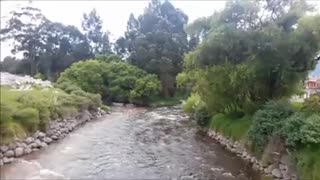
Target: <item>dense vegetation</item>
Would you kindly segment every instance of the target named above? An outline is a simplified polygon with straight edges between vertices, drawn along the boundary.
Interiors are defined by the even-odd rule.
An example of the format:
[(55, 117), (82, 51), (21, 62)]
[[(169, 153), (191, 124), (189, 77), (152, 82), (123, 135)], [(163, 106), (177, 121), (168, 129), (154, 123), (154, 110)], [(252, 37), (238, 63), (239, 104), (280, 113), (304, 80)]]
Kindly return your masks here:
[(78, 88), (67, 93), (57, 88), (43, 88), (39, 86), (34, 86), (32, 89), (23, 91), (15, 90), (8, 86), (0, 86), (1, 93), (0, 104), (1, 108), (0, 121), (0, 133), (1, 143), (9, 142), (15, 137), (23, 137), (39, 129), (41, 130), (45, 130), (50, 120), (60, 119), (76, 115), (78, 112), (86, 110), (92, 111), (96, 111), (98, 107), (102, 106), (100, 95), (87, 93)]
[(177, 76), (178, 86), (185, 90), (190, 90), (192, 93), (183, 106), (186, 111), (193, 113), (200, 125), (208, 126), (220, 132), (237, 140), (245, 139), (255, 152), (261, 154), (271, 139), (280, 138), (285, 146), (296, 155), (296, 160), (302, 179), (320, 179), (320, 174), (315, 170), (320, 168), (318, 161), (311, 160), (320, 158), (315, 155), (320, 150), (319, 143), (320, 132), (317, 127), (320, 122), (319, 116), (320, 104), (318, 95), (314, 96), (300, 105), (301, 109), (294, 108), (288, 100), (291, 96), (297, 94), (301, 91), (301, 85), (311, 69), (314, 69), (319, 59), (317, 55), (320, 50), (320, 15), (306, 15), (311, 8), (303, 1), (296, 2), (278, 1), (257, 2), (249, 1), (233, 1), (227, 3), (225, 9), (209, 17), (198, 19), (187, 28), (188, 32), (197, 39), (198, 45), (194, 50), (186, 54), (184, 61), (184, 71)]
[(148, 103), (151, 97), (158, 95), (161, 86), (159, 81), (155, 75), (148, 74), (144, 71), (134, 66), (122, 61), (114, 55), (104, 55), (106, 56), (101, 56), (96, 60), (90, 60), (82, 61), (72, 64), (71, 67), (62, 73), (57, 81), (58, 87), (63, 87), (70, 88), (77, 86), (88, 92), (101, 94), (102, 98), (107, 101), (128, 102), (132, 102), (138, 104), (144, 104)]
[[(50, 89), (47, 94), (39, 90), (33, 90), (22, 96), (17, 92), (2, 88), (6, 96), (1, 102), (1, 108), (7, 113), (2, 113), (1, 136), (6, 137), (22, 128), (30, 131), (44, 127), (49, 119), (86, 108), (101, 106), (100, 97), (89, 93), (99, 93), (104, 101), (132, 102), (138, 104), (173, 104), (179, 101), (180, 96), (174, 96), (177, 91), (190, 95), (182, 107), (202, 126), (209, 127), (221, 132), (225, 135), (247, 143), (255, 153), (261, 154), (271, 140), (277, 138), (290, 151), (303, 179), (320, 179), (320, 144), (320, 95), (315, 95), (301, 104), (288, 101), (292, 96), (301, 93), (301, 87), (309, 72), (314, 69), (320, 58), (320, 15), (312, 12), (312, 8), (304, 1), (284, 1), (280, 0), (266, 1), (228, 1), (224, 9), (208, 17), (198, 19), (185, 28), (188, 22), (188, 16), (167, 1), (152, 0), (143, 13), (136, 18), (131, 14), (128, 20), (126, 33), (113, 43), (109, 42), (108, 33), (102, 30), (102, 21), (95, 10), (83, 15), (82, 32), (77, 28), (48, 20), (39, 10), (31, 7), (25, 7), (13, 12), (11, 18), (6, 24), (6, 28), (1, 30), (2, 40), (14, 40), (13, 54), (22, 53), (24, 58), (6, 57), (1, 64), (1, 70), (19, 74), (29, 74), (42, 79), (57, 80), (56, 87), (66, 91), (52, 94)], [(57, 99), (54, 104), (50, 103), (52, 98)], [(35, 94), (41, 98), (28, 97)]]

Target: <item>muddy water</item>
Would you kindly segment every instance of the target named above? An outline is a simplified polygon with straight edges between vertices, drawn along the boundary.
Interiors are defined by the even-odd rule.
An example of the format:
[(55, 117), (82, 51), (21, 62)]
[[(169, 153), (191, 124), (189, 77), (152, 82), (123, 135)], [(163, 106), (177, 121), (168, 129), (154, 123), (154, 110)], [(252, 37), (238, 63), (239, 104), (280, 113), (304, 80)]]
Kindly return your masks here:
[(1, 179), (143, 179), (207, 179), (236, 180), (247, 179), (260, 180), (259, 175), (250, 168), (240, 159), (233, 154), (226, 151), (212, 140), (207, 137), (198, 131), (194, 123), (190, 121), (186, 115), (182, 113), (179, 107), (163, 108), (148, 110), (141, 108), (115, 107), (114, 112), (103, 119), (89, 123), (73, 132), (66, 138), (46, 148), (21, 159), (14, 163), (6, 166), (0, 170), (1, 174)]

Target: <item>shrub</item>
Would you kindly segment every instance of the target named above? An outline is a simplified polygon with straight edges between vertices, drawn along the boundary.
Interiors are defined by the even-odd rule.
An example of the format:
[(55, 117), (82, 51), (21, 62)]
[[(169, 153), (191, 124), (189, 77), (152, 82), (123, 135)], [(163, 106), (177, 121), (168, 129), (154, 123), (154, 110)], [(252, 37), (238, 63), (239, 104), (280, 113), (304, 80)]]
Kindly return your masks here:
[(101, 109), (107, 112), (110, 112), (111, 110), (111, 108), (109, 106), (105, 105), (102, 104), (101, 107)]
[(40, 122), (39, 117), (39, 113), (36, 109), (32, 108), (24, 108), (13, 114), (13, 119), (21, 124), (29, 131), (34, 131), (37, 129)]
[(74, 85), (79, 87), (83, 90), (92, 93), (100, 94), (105, 100), (125, 102), (147, 102), (151, 96), (157, 95), (160, 90), (160, 83), (155, 75), (151, 75), (139, 68), (122, 61), (114, 60), (117, 57), (111, 56), (99, 56), (99, 60), (88, 60), (75, 63), (69, 68), (62, 73), (57, 81), (57, 86), (65, 90), (70, 93), (76, 90)]
[(201, 100), (199, 95), (197, 94), (191, 94), (191, 96), (189, 96), (187, 100), (183, 103), (182, 107), (184, 111), (190, 113), (194, 112), (195, 109), (198, 104), (201, 103)]
[(248, 132), (249, 139), (251, 139), (254, 145), (255, 144), (258, 148), (262, 149), (267, 143), (270, 137), (274, 135), (280, 135), (282, 129), (287, 118), (294, 113), (294, 110), (289, 103), (285, 102), (279, 102), (271, 101), (264, 105), (262, 109), (257, 111), (254, 115), (253, 118), (253, 122)]
[(320, 96), (319, 94), (315, 94), (310, 97), (310, 98), (305, 100), (305, 102), (304, 102), (302, 107), (302, 111), (307, 112), (308, 114), (312, 114), (315, 113), (320, 114)]
[(301, 131), (303, 135), (303, 142), (307, 144), (320, 144), (320, 116), (315, 114), (307, 118), (304, 124), (301, 129)]
[(295, 113), (287, 119), (282, 130), (282, 135), (285, 137), (286, 141), (286, 145), (290, 147), (295, 148), (299, 146), (302, 143), (303, 139), (303, 135), (301, 132), (301, 128), (304, 124), (304, 119), (305, 121), (306, 116), (304, 113), (300, 112), (297, 112)]

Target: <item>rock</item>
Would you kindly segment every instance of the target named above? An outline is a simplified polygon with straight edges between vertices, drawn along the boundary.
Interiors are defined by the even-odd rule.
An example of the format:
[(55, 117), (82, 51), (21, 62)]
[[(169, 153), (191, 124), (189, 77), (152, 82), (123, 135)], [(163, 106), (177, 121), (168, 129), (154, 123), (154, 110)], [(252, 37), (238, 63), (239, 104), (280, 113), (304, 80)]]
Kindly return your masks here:
[(45, 148), (49, 146), (44, 142), (41, 143), (41, 148)]
[(29, 148), (30, 146), (31, 150), (33, 148), (37, 148), (38, 146), (38, 144), (34, 142), (28, 145)]
[(254, 170), (259, 171), (260, 169), (259, 165), (255, 164), (252, 166)]
[(255, 157), (252, 157), (250, 160), (251, 163), (256, 163), (257, 161)]
[(4, 164), (3, 160), (1, 158), (0, 160), (0, 166), (3, 166)]
[(1, 151), (0, 154), (0, 160), (3, 156), (2, 152)]
[(32, 149), (28, 147), (24, 149), (24, 153), (26, 154), (30, 154), (32, 151)]
[(40, 131), (36, 131), (33, 135), (34, 140), (35, 139), (38, 139)]
[(43, 143), (44, 141), (45, 143), (50, 144), (52, 141), (52, 139), (48, 137), (44, 137), (43, 139)]
[(24, 148), (28, 147), (26, 143), (21, 143), (21, 146), (20, 147)]
[(53, 130), (48, 130), (47, 132), (47, 136), (49, 136), (49, 137), (55, 134), (55, 131)]
[(233, 176), (229, 171), (228, 173), (224, 173), (221, 175), (228, 177), (233, 177)]
[(35, 142), (37, 145), (36, 147), (41, 147), (41, 141), (38, 139), (36, 139)]
[(10, 150), (14, 150), (17, 146), (16, 143), (9, 143), (9, 145), (8, 146)]
[(282, 175), (279, 169), (273, 169), (271, 173), (273, 177), (280, 178), (282, 177)]
[(280, 164), (279, 167), (280, 170), (283, 171), (287, 171), (288, 169), (288, 167), (286, 165), (282, 164)]
[(45, 137), (47, 135), (45, 133), (41, 132), (39, 132), (38, 137), (39, 138), (41, 139)]
[(0, 146), (0, 149), (2, 153), (4, 153), (9, 150), (9, 147), (5, 145), (1, 145), (3, 146)]
[(28, 144), (30, 144), (34, 142), (34, 138), (33, 137), (29, 137), (25, 139), (25, 142)]
[(33, 147), (32, 152), (38, 151), (40, 149), (36, 148), (34, 148)]
[(24, 151), (22, 147), (19, 147), (15, 149), (15, 157), (19, 157), (23, 155)]
[(58, 137), (55, 135), (54, 135), (50, 137), (52, 138), (50, 139), (57, 140), (58, 140)]
[(9, 150), (4, 153), (4, 157), (13, 157), (14, 155), (14, 151), (13, 150)]
[(6, 164), (11, 163), (14, 159), (15, 158), (11, 158), (5, 157), (3, 159), (3, 163)]

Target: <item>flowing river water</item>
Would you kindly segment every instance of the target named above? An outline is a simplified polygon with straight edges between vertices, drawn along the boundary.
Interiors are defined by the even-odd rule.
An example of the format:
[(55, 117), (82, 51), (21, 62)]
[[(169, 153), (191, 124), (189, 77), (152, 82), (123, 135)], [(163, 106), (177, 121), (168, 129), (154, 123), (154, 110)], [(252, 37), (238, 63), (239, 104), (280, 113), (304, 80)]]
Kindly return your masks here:
[(19, 160), (0, 169), (1, 179), (197, 179), (238, 180), (244, 179), (260, 180), (259, 174), (251, 169), (250, 166), (235, 155), (225, 150), (219, 145), (199, 131), (194, 123), (181, 111), (179, 107), (166, 107), (151, 109), (132, 107), (114, 107), (113, 112), (102, 119), (88, 123), (82, 127), (76, 130), (62, 140), (42, 150), (33, 153)]

